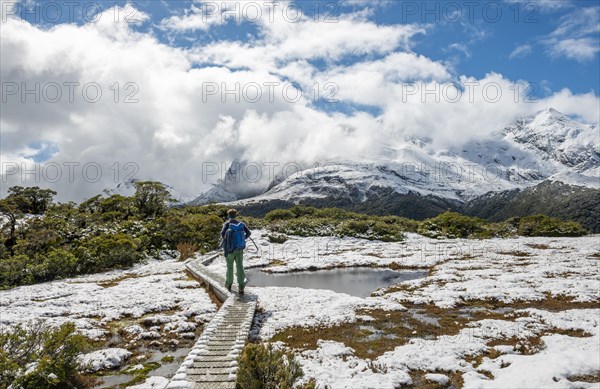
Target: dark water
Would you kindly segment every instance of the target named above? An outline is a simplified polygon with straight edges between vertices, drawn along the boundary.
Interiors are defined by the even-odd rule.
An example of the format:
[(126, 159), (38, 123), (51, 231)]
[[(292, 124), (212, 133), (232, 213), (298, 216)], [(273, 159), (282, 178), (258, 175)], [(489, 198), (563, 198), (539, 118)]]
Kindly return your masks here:
[(397, 284), (403, 281), (427, 277), (427, 271), (395, 271), (388, 269), (364, 268), (346, 268), (288, 273), (278, 273), (272, 274), (263, 272), (259, 269), (249, 269), (245, 271), (249, 286), (298, 287), (308, 289), (325, 289), (360, 297), (368, 297), (375, 290)]

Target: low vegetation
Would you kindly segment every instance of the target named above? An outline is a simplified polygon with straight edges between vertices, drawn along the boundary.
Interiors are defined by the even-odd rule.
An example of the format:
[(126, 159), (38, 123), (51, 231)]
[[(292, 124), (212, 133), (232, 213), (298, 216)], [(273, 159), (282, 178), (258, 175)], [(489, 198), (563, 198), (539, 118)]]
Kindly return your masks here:
[(306, 206), (296, 206), (285, 210), (275, 210), (266, 214), (264, 226), (275, 233), (302, 236), (330, 236), (351, 237), (387, 241), (403, 241), (405, 232), (416, 232), (427, 237), (445, 239), (460, 238), (483, 239), (495, 237), (528, 236), (581, 236), (588, 232), (576, 222), (562, 220), (542, 215), (537, 215), (519, 218), (512, 218), (504, 222), (493, 222), (448, 211), (422, 221), (417, 221), (396, 216), (375, 216), (356, 213), (335, 208), (326, 208), (322, 209)]
[(118, 195), (92, 197), (78, 205), (73, 203), (55, 204), (52, 200), (54, 192), (35, 187), (24, 189), (19, 187), (11, 188), (8, 196), (0, 201), (0, 212), (2, 216), (0, 254), (0, 289), (48, 281), (56, 279), (120, 268), (128, 268), (150, 256), (156, 256), (160, 250), (180, 250), (182, 259), (191, 256), (195, 251), (206, 252), (217, 248), (224, 208), (211, 206), (207, 207), (169, 208), (170, 196), (163, 184), (155, 182), (138, 182), (133, 197)]
[[(166, 187), (158, 182), (145, 181), (135, 183), (136, 193), (130, 197), (119, 195), (95, 196), (79, 204), (69, 203), (57, 204), (53, 202), (54, 192), (48, 189), (15, 187), (9, 189), (8, 196), (0, 201), (0, 223), (0, 289), (132, 266), (148, 257), (155, 256), (162, 250), (178, 250), (180, 259), (185, 260), (198, 251), (204, 253), (218, 248), (220, 230), (228, 208), (221, 205), (170, 207), (172, 200)], [(374, 216), (333, 208), (320, 208), (298, 205), (290, 208), (273, 210), (261, 218), (243, 217), (250, 228), (265, 228), (269, 231), (267, 237), (271, 243), (284, 243), (290, 235), (303, 236), (337, 236), (396, 242), (404, 240), (406, 232), (418, 233), (433, 238), (484, 238), (519, 236), (579, 236), (587, 233), (579, 224), (541, 215), (512, 218), (504, 222), (493, 222), (448, 211), (431, 218), (419, 221), (396, 216)]]
[(302, 236), (327, 236), (354, 237), (372, 240), (395, 241), (403, 241), (405, 232), (415, 232), (418, 226), (418, 222), (408, 219), (395, 216), (373, 216), (351, 212), (336, 208), (325, 208), (321, 209), (307, 206), (295, 206), (290, 209), (271, 211), (265, 215), (266, 227), (275, 233)]
[[(257, 388), (268, 389), (292, 389), (298, 381), (304, 374), (300, 365), (296, 360), (293, 353), (280, 348), (275, 348), (271, 343), (265, 344), (258, 344), (250, 343), (245, 346), (239, 361), (239, 368), (237, 376), (237, 387), (241, 389), (253, 389)], [(303, 389), (315, 389), (314, 381), (299, 387)]]
[(5, 332), (0, 332), (0, 389), (15, 388), (31, 389), (70, 388), (89, 388), (95, 384), (95, 379), (79, 373), (85, 369), (78, 361), (77, 356), (87, 350), (89, 346), (85, 338), (75, 332), (75, 326), (71, 323), (66, 323), (58, 327), (50, 327), (41, 323), (36, 323), (27, 328), (22, 326), (14, 327)]

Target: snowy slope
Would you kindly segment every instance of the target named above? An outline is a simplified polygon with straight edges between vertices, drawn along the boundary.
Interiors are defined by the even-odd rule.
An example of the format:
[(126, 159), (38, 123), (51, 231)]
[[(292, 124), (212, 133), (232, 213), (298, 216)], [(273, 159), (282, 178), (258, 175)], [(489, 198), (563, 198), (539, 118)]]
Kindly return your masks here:
[[(548, 109), (531, 116), (518, 119), (484, 139), (471, 140), (460, 146), (443, 150), (435, 149), (431, 141), (427, 139), (405, 139), (393, 145), (385, 145), (385, 151), (378, 160), (363, 162), (342, 161), (324, 166), (310, 168), (276, 180), (266, 187), (264, 193), (240, 202), (246, 204), (261, 201), (283, 200), (297, 202), (308, 199), (342, 198), (352, 203), (364, 201), (369, 197), (390, 189), (402, 195), (434, 196), (452, 201), (465, 202), (487, 193), (534, 186), (546, 180), (563, 182), (568, 184), (600, 188), (600, 129), (598, 125), (590, 125), (573, 120), (553, 109)], [(195, 205), (211, 202), (231, 202), (245, 197), (237, 195), (234, 187), (220, 183), (209, 192), (203, 194), (193, 201)]]
[(313, 168), (294, 174), (262, 195), (251, 200), (270, 200), (279, 199), (296, 201), (301, 199), (345, 195), (361, 202), (369, 192), (376, 188), (392, 188), (399, 194), (433, 195), (449, 199), (463, 201), (471, 199), (491, 191), (501, 191), (532, 186), (548, 179), (584, 186), (599, 187), (600, 145), (598, 126), (590, 126), (570, 119), (554, 110), (550, 109), (512, 123), (488, 139), (469, 142), (459, 148), (432, 152), (428, 147), (408, 142), (388, 151), (392, 158), (371, 163), (342, 162), (338, 164), (321, 168)]
[(507, 138), (523, 145), (526, 150), (530, 150), (542, 159), (549, 159), (572, 169), (577, 172), (584, 173), (597, 169), (600, 165), (600, 129), (598, 125), (589, 125), (578, 122), (553, 109), (547, 109), (534, 116), (524, 118), (506, 127), (503, 131)]

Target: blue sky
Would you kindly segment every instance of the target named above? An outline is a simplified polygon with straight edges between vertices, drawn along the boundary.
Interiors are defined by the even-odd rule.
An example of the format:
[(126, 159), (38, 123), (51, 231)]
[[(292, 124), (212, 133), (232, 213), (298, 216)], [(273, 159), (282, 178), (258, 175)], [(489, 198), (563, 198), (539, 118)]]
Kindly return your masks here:
[[(115, 185), (113, 169), (133, 161), (139, 169), (138, 177), (165, 181), (187, 195), (204, 191), (213, 184), (194, 175), (207, 161), (226, 167), (234, 160), (293, 162), (306, 166), (333, 158), (349, 160), (377, 160), (390, 150), (403, 147), (403, 138), (415, 136), (434, 141), (436, 150), (458, 146), (474, 139), (484, 138), (516, 119), (551, 107), (593, 125), (600, 121), (600, 2), (575, 0), (431, 1), (376, 1), (356, 0), (287, 2), (203, 0), (173, 1), (25, 1), (16, 4), (9, 0), (0, 0), (2, 19), (0, 74), (4, 85), (10, 85), (14, 93), (3, 94), (0, 142), (2, 163), (80, 165), (91, 163), (103, 167), (104, 174), (98, 182), (67, 183), (67, 198), (81, 198)], [(79, 84), (72, 102), (64, 86), (59, 101), (24, 99), (18, 89), (61, 85)], [(521, 82), (535, 83), (535, 102), (515, 98), (513, 88)], [(92, 83), (102, 90), (101, 100), (89, 102), (81, 88)], [(257, 102), (238, 94), (253, 84), (263, 88)], [(482, 92), (482, 86), (497, 86), (502, 93), (497, 100)], [(480, 85), (472, 99), (464, 97), (467, 84)], [(463, 92), (460, 100), (452, 102), (443, 92)], [(262, 87), (275, 84), (274, 98)], [(233, 99), (222, 92), (233, 89), (238, 91)], [(122, 99), (134, 90), (134, 103)], [(290, 91), (301, 97), (295, 101), (285, 94)], [(208, 93), (208, 86), (220, 88), (215, 94)], [(420, 93), (412, 94), (409, 88), (417, 86)], [(426, 88), (436, 89), (432, 99)], [(323, 99), (333, 93), (334, 102)]]
[[(480, 78), (490, 72), (500, 73), (513, 80), (523, 80), (534, 83), (539, 87), (537, 94), (543, 96), (566, 87), (575, 93), (598, 92), (600, 88), (600, 30), (600, 0), (554, 0), (458, 1), (454, 2), (436, 1), (323, 1), (305, 0), (294, 2), (306, 15), (332, 21), (344, 13), (369, 9), (369, 20), (381, 25), (416, 24), (426, 26), (427, 33), (415, 37), (412, 51), (432, 59), (451, 63), (456, 74), (464, 74)], [(178, 47), (188, 47), (215, 41), (246, 41), (256, 38), (261, 30), (245, 17), (252, 12), (251, 7), (230, 13), (240, 19), (236, 22), (231, 16), (228, 22), (205, 30), (188, 31), (177, 33), (160, 28), (160, 21), (173, 15), (184, 15), (194, 3), (201, 8), (200, 1), (189, 0), (179, 1), (138, 0), (130, 3), (151, 17), (137, 28), (142, 31), (151, 30), (162, 42)], [(584, 56), (568, 56), (564, 53), (553, 53), (548, 37), (570, 21), (579, 24), (579, 28), (569, 30), (557, 39), (585, 39), (589, 49), (595, 48), (594, 54)], [(83, 11), (91, 18), (95, 11), (104, 9), (115, 4), (127, 4), (127, 1), (104, 1), (83, 0), (74, 7), (75, 22), (84, 24)], [(46, 7), (37, 12), (21, 14), (27, 21), (47, 23), (43, 16), (47, 15), (49, 19), (67, 22), (69, 13), (66, 8), (61, 11), (62, 18), (56, 17), (55, 8)], [(592, 10), (591, 17), (584, 18), (580, 15), (584, 9)], [(205, 1), (211, 6), (221, 7), (222, 1)], [(352, 63), (352, 57), (345, 59), (346, 63)], [(214, 10), (206, 5), (206, 12)], [(29, 4), (29, 8), (41, 6)], [(293, 15), (291, 7), (288, 15)]]
[[(432, 59), (451, 63), (456, 74), (465, 74), (480, 78), (490, 72), (498, 72), (514, 80), (526, 80), (539, 86), (538, 95), (543, 96), (552, 91), (568, 88), (575, 93), (596, 92), (600, 89), (599, 22), (600, 2), (593, 0), (495, 1), (457, 2), (429, 1), (299, 1), (295, 3), (306, 15), (333, 21), (342, 14), (366, 9), (370, 11), (369, 19), (378, 24), (389, 25), (414, 23), (426, 26), (428, 33), (415, 37), (412, 49), (415, 53), (422, 54)], [(143, 31), (152, 30), (161, 41), (174, 46), (187, 47), (213, 41), (247, 41), (257, 36), (260, 32), (256, 25), (246, 18), (252, 11), (251, 7), (231, 13), (239, 18), (206, 30), (188, 31), (174, 34), (159, 27), (160, 21), (172, 15), (183, 15), (194, 4), (198, 5), (199, 1), (172, 1), (140, 0), (130, 3), (151, 17), (137, 28)], [(557, 39), (585, 38), (588, 46), (596, 48), (595, 53), (585, 56), (568, 56), (564, 53), (553, 53), (548, 37), (570, 21), (581, 25), (568, 31)], [(95, 12), (113, 4), (126, 4), (127, 1), (102, 2), (85, 0), (74, 7), (75, 23), (85, 23), (80, 13), (84, 12), (91, 17)], [(40, 12), (24, 13), (24, 18), (34, 23), (47, 24), (47, 20), (67, 22), (69, 14), (66, 8), (61, 11), (62, 18), (56, 17), (55, 9), (49, 6)], [(580, 15), (584, 9), (592, 10), (591, 17), (584, 18)], [(222, 2), (205, 1), (210, 4), (220, 8)], [(206, 12), (214, 8), (205, 7)]]

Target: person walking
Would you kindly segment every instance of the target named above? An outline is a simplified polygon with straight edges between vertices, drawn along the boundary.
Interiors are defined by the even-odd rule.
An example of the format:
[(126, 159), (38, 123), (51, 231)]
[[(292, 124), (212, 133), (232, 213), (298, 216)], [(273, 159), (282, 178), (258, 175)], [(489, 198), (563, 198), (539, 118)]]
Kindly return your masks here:
[(244, 294), (245, 280), (245, 275), (243, 265), (243, 252), (246, 246), (246, 239), (250, 238), (251, 232), (244, 223), (236, 219), (238, 214), (234, 208), (227, 211), (228, 220), (223, 225), (221, 232), (221, 236), (223, 244), (224, 253), (227, 265), (225, 286), (230, 292), (233, 282), (233, 265), (236, 264), (237, 281), (240, 294)]

